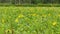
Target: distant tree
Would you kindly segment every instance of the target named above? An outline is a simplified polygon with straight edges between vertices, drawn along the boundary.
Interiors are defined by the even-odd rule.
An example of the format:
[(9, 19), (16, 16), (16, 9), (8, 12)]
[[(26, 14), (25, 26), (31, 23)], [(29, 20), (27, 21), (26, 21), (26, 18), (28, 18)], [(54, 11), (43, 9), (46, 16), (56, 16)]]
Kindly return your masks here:
[(2, 2), (0, 3), (5, 3), (6, 0), (0, 0)]
[(60, 4), (60, 0), (0, 0), (0, 3), (6, 3), (17, 4), (27, 4), (25, 3), (30, 4)]
[(37, 1), (35, 0), (31, 0), (31, 4), (37, 4)]

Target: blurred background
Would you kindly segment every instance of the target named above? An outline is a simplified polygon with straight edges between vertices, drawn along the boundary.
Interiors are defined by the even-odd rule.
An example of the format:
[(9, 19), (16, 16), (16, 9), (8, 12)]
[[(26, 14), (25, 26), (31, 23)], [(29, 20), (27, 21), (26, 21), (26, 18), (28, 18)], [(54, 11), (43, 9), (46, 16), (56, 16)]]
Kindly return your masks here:
[(60, 4), (60, 0), (0, 0), (0, 5), (38, 5), (49, 4), (49, 5), (52, 4)]

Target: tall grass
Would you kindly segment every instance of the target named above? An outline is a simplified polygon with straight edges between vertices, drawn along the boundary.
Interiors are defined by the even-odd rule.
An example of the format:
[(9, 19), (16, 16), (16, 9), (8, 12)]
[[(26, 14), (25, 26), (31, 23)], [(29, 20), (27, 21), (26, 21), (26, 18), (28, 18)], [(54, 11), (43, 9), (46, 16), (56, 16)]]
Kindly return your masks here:
[(60, 34), (60, 7), (0, 7), (0, 34)]

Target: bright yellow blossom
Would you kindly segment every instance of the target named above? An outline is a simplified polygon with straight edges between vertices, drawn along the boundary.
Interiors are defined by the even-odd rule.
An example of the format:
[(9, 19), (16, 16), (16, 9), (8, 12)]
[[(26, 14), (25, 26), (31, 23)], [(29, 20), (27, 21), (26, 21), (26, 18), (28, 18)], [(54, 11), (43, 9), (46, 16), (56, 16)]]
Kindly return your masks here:
[(17, 16), (19, 17), (18, 18), (24, 17), (25, 16), (21, 14)]
[(50, 14), (49, 12), (48, 16), (52, 15)]
[(3, 24), (5, 21), (3, 18), (2, 20)]
[(36, 16), (38, 14), (31, 14), (32, 16)]
[(54, 22), (52, 23), (54, 27), (57, 23), (55, 22)]
[(19, 21), (18, 18), (14, 21), (17, 22)]
[(60, 13), (58, 16), (60, 17)]
[(44, 17), (46, 17), (46, 15), (44, 14), (41, 15)]

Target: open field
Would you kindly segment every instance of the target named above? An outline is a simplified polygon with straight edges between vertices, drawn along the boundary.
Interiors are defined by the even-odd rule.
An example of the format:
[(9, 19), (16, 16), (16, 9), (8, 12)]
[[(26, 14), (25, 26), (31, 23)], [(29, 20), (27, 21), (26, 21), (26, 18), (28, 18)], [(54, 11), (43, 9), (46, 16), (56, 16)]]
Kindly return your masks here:
[(60, 7), (0, 7), (0, 34), (60, 34)]

